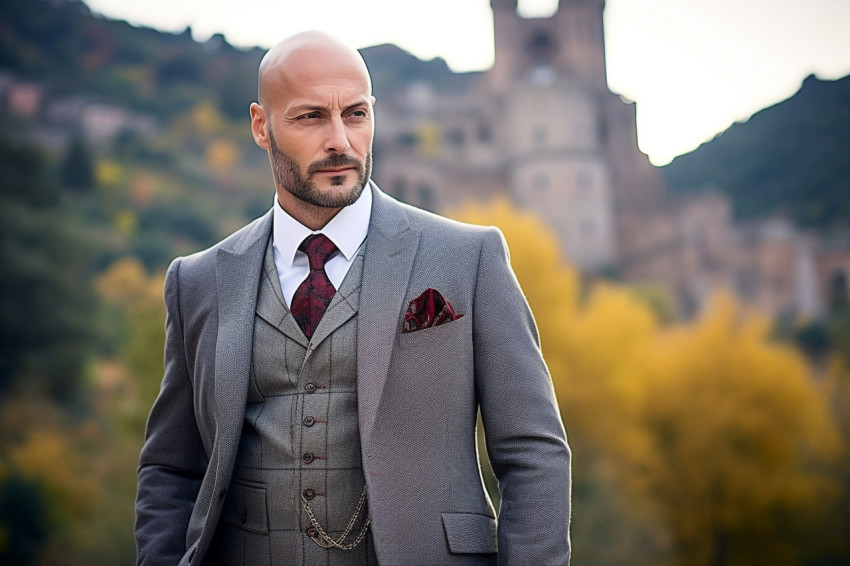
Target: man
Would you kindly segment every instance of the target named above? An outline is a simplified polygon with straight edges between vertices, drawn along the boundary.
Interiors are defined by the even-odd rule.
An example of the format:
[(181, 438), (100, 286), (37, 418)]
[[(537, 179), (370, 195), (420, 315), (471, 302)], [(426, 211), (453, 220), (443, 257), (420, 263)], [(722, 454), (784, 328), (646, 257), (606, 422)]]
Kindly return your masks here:
[[(508, 262), (499, 230), (459, 224), (399, 203), (382, 193), (370, 180), (374, 101), (369, 74), (359, 54), (320, 32), (305, 32), (285, 40), (266, 53), (259, 70), (259, 102), (250, 105), (254, 141), (269, 153), (277, 197), (271, 211), (208, 250), (172, 262), (165, 281), (167, 313), (164, 383), (151, 413), (140, 461), (136, 532), (139, 564), (370, 564), (393, 565), (482, 564), (567, 564), (569, 560), (569, 450), (531, 315)], [(479, 407), (502, 499), (499, 521), (482, 486), (475, 445), (475, 422)]]

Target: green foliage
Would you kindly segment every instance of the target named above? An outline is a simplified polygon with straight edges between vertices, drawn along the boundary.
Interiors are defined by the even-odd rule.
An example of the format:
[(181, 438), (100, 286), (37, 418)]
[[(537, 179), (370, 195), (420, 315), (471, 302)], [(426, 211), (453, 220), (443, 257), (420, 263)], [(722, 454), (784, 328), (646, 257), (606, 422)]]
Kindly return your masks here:
[(78, 192), (83, 192), (93, 188), (94, 180), (94, 176), (92, 158), (86, 143), (82, 136), (76, 135), (71, 139), (62, 161), (60, 174), (62, 183), (66, 186)]
[(0, 169), (3, 181), (0, 190), (0, 262), (3, 266), (3, 276), (0, 280), (0, 389), (6, 390), (14, 384), (24, 382), (40, 384), (54, 397), (70, 400), (79, 387), (85, 360), (91, 353), (95, 337), (96, 320), (92, 316), (95, 301), (86, 279), (89, 248), (79, 222), (64, 211), (62, 194), (45, 175), (43, 159), (35, 149), (14, 146), (0, 140)]
[[(36, 151), (3, 143), (0, 148), (0, 259), (5, 267), (0, 283), (0, 388), (6, 401), (0, 416), (0, 562), (12, 564), (9, 541), (14, 540), (26, 560), (66, 564), (124, 564), (133, 562), (132, 511), (136, 466), (146, 415), (161, 380), (163, 331), (162, 272), (171, 257), (204, 247), (270, 206), (272, 191), (266, 155), (253, 147), (247, 124), (247, 105), (254, 98), (260, 50), (238, 51), (216, 36), (202, 45), (192, 40), (190, 30), (174, 35), (93, 17), (83, 3), (72, 0), (6, 0), (0, 10), (0, 64), (63, 95), (82, 94), (156, 117), (160, 130), (154, 136), (121, 135), (110, 148), (70, 147), (58, 170)], [(667, 298), (652, 288), (632, 290), (598, 284), (583, 294), (577, 273), (561, 262), (555, 238), (533, 217), (517, 213), (505, 201), (487, 209), (465, 211), (466, 219), (503, 227), (512, 249), (512, 262), (535, 313), (574, 451), (575, 563), (632, 566), (670, 564), (787, 562), (792, 555), (809, 564), (847, 563), (840, 542), (850, 521), (847, 491), (836, 497), (834, 479), (850, 488), (848, 466), (832, 467), (834, 414), (846, 445), (850, 437), (847, 361), (831, 378), (833, 409), (829, 414), (798, 354), (768, 341), (763, 324), (737, 316), (729, 305), (692, 324), (673, 324)], [(833, 164), (849, 142), (838, 128), (848, 120), (839, 110), (847, 80), (831, 83), (808, 81), (799, 97), (761, 114), (664, 170), (681, 189), (712, 183), (728, 188), (747, 215), (792, 210), (805, 223), (844, 223), (848, 177), (839, 166), (813, 167), (813, 162)], [(440, 91), (464, 89), (475, 75), (454, 75), (440, 59), (423, 63), (391, 45), (364, 49), (379, 98), (424, 77)], [(22, 382), (39, 384), (61, 402), (82, 388), (92, 402), (81, 416), (57, 418), (41, 405), (21, 413), (27, 399), (17, 392)], [(837, 318), (802, 338), (825, 359), (837, 348), (850, 352), (848, 325)], [(495, 481), (485, 464), (485, 477), (495, 498)], [(98, 322), (110, 331), (93, 343)], [(99, 270), (95, 296), (88, 276)], [(92, 165), (88, 171), (68, 171), (79, 163)], [(69, 157), (88, 148), (87, 159)]]
[(737, 215), (746, 218), (782, 214), (792, 218), (801, 226), (818, 229), (847, 228), (850, 224), (850, 162), (846, 154), (850, 143), (850, 77), (832, 81), (822, 81), (810, 75), (794, 97), (757, 113), (746, 122), (735, 124), (726, 131), (689, 154), (678, 157), (662, 171), (671, 188), (682, 191), (699, 190), (708, 187), (716, 187), (731, 195)]
[(0, 561), (10, 566), (23, 566), (35, 564), (40, 549), (47, 539), (49, 528), (45, 495), (39, 486), (34, 482), (16, 475), (0, 479)]
[[(217, 108), (230, 119), (247, 119), (248, 105), (256, 99), (256, 70), (263, 51), (258, 48), (243, 51), (228, 44), (221, 35), (215, 35), (203, 44), (193, 41), (190, 28), (179, 34), (170, 34), (95, 17), (82, 1), (76, 0), (5, 0), (0, 8), (0, 66), (12, 69), (26, 77), (48, 82), (64, 96), (76, 93), (99, 96), (104, 101), (156, 115), (163, 120), (169, 120), (192, 107), (201, 99), (212, 97)], [(365, 48), (363, 54), (372, 73), (375, 92), (381, 97), (399, 91), (414, 81), (424, 80), (439, 90), (454, 92), (466, 89), (477, 73), (454, 74), (441, 58), (423, 62), (391, 44)]]
[(80, 0), (5, 0), (0, 11), (0, 66), (11, 68), (24, 76), (48, 82), (65, 96), (74, 93), (99, 96), (104, 101), (146, 112), (168, 119), (191, 107), (201, 97), (212, 95), (221, 109), (231, 118), (244, 118), (247, 114), (247, 106), (256, 96), (256, 69), (262, 52), (259, 48), (248, 51), (237, 50), (216, 36), (204, 44), (195, 42), (189, 33), (169, 34), (94, 17)]

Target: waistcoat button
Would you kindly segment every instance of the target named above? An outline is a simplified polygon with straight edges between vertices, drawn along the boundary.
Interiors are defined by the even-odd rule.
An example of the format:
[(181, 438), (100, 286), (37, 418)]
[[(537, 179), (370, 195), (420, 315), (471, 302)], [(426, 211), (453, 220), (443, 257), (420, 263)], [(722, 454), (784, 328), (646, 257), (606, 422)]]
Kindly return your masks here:
[(309, 464), (313, 462), (314, 458), (314, 454), (311, 452), (306, 452), (302, 455), (302, 459), (304, 463)]
[(313, 538), (318, 538), (319, 535), (317, 530), (315, 527), (311, 526), (306, 529), (306, 533), (308, 537)]
[(315, 392), (316, 388), (316, 384), (313, 382), (307, 382), (304, 386), (305, 391), (309, 393), (311, 393)]
[(314, 417), (310, 416), (305, 416), (302, 421), (305, 426), (310, 427), (314, 425), (315, 421)]
[(315, 492), (312, 488), (308, 488), (304, 490), (303, 494), (304, 498), (308, 500), (312, 500), (315, 496)]

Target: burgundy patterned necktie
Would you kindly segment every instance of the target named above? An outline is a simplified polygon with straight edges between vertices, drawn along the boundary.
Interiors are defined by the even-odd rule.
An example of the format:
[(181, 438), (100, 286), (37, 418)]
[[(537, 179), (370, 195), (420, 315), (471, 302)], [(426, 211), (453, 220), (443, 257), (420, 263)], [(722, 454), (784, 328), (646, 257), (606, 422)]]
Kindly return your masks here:
[(306, 237), (299, 247), (308, 257), (310, 271), (308, 276), (297, 289), (293, 297), (290, 310), (308, 340), (312, 335), (336, 291), (326, 274), (324, 266), (328, 259), (338, 251), (334, 243), (323, 234), (316, 234)]

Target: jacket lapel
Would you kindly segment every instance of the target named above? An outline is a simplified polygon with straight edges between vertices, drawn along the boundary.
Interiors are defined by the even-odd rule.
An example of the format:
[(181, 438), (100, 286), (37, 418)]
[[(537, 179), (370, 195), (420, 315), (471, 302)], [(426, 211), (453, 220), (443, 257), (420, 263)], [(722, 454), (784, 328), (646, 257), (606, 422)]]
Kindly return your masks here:
[(253, 331), (258, 290), (266, 247), (272, 226), (272, 215), (271, 211), (250, 226), (243, 235), (229, 247), (224, 246), (217, 251), (216, 280), (219, 316), (215, 366), (215, 394), (218, 429), (219, 457), (217, 464), (217, 477), (224, 482), (229, 482), (243, 420), (252, 353)]
[(361, 438), (367, 443), (374, 427), (381, 397), (388, 375), (389, 363), (401, 322), (400, 313), (404, 312), (404, 301), (419, 240), (419, 232), (411, 227), (402, 206), (383, 193), (373, 184), (373, 204), (364, 258), (358, 325), (358, 404)]
[(256, 314), (290, 339), (307, 349), (309, 342), (295, 320), (285, 302), (273, 256), (273, 245), (270, 237), (266, 248), (262, 278), (259, 287)]

